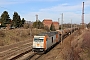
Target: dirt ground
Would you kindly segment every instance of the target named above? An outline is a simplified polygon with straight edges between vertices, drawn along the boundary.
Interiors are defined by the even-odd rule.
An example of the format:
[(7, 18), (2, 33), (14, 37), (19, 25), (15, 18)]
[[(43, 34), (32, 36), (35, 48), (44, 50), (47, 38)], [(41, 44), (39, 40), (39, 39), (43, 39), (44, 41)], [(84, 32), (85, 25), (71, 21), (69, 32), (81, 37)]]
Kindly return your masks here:
[(59, 44), (49, 52), (45, 54), (39, 59), (37, 60), (90, 60), (90, 30), (82, 30), (84, 31), (80, 30), (73, 33), (73, 34), (63, 40), (63, 44), (59, 43), (61, 44)]

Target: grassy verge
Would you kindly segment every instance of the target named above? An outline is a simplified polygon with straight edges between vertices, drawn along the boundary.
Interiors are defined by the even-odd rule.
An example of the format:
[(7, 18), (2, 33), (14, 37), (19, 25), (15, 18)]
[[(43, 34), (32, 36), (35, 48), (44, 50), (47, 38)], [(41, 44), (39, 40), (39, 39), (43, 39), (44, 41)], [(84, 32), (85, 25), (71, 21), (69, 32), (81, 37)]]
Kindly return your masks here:
[(15, 29), (11, 30), (0, 30), (0, 46), (8, 45), (22, 41), (29, 40), (31, 39), (32, 41), (32, 36), (38, 34), (42, 32), (47, 32), (45, 30), (39, 29), (32, 29), (32, 31), (29, 30), (31, 29)]

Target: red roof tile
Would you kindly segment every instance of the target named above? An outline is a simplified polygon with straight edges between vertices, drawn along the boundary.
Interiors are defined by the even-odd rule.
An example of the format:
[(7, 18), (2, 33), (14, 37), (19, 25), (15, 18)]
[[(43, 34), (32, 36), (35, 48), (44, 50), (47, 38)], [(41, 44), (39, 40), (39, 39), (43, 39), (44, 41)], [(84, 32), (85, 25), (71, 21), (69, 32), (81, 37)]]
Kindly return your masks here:
[(53, 24), (60, 24), (57, 22), (53, 22)]
[(43, 22), (45, 24), (51, 24), (52, 22), (52, 20), (46, 19), (44, 19)]

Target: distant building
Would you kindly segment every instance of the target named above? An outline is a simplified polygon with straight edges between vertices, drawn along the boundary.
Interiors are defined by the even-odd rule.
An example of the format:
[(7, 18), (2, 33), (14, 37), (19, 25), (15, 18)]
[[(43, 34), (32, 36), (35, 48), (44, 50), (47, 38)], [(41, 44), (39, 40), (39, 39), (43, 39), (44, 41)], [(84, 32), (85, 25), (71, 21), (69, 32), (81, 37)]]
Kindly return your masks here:
[(57, 22), (52, 22), (55, 27), (56, 30), (59, 30), (59, 23)]
[(54, 22), (50, 19), (44, 19), (43, 22), (44, 26), (48, 26), (50, 30), (50, 28), (52, 23), (54, 24), (56, 30), (60, 29), (59, 28), (59, 23), (58, 22)]
[(34, 22), (29, 21), (25, 21), (25, 24), (29, 26), (30, 27), (32, 27), (33, 23)]
[(49, 30), (52, 23), (52, 20), (50, 19), (44, 19), (43, 22), (44, 26), (48, 26)]
[(29, 24), (33, 23), (30, 21), (25, 21), (25, 23)]

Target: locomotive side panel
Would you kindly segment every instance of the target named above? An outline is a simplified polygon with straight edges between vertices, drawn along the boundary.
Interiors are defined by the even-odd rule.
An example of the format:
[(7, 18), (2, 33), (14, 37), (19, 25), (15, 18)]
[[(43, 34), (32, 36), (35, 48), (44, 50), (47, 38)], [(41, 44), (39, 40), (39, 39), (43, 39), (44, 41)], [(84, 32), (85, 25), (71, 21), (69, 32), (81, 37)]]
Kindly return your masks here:
[(58, 38), (56, 38), (56, 35), (52, 35), (54, 36), (49, 37), (46, 42), (47, 44), (47, 49), (51, 47), (58, 42), (59, 42)]
[(52, 40), (51, 42), (51, 37), (49, 37), (46, 42), (47, 50), (50, 46), (51, 48)]

